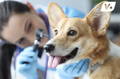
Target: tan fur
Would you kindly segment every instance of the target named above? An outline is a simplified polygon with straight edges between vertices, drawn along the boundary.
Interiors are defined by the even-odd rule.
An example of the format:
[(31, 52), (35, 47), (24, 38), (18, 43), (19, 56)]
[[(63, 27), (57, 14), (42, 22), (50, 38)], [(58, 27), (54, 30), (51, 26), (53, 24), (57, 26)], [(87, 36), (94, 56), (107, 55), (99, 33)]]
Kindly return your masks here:
[[(101, 12), (100, 10), (103, 3), (104, 2), (100, 2), (94, 9), (92, 9), (86, 17), (82, 19), (78, 18), (68, 18), (63, 12), (59, 6), (55, 3), (51, 3), (48, 8), (48, 12), (50, 23), (52, 27), (52, 30), (56, 32), (56, 29), (58, 33), (56, 34), (52, 40), (52, 43), (59, 47), (63, 51), (59, 52), (54, 52), (50, 54), (54, 55), (58, 55), (63, 56), (69, 53), (70, 52), (65, 52), (67, 48), (68, 49), (71, 50), (73, 46), (74, 47), (76, 45), (80, 46), (80, 49), (76, 57), (70, 60), (69, 62), (73, 62), (84, 58), (90, 58), (92, 61), (90, 65), (90, 66), (94, 66), (96, 64), (100, 64), (100, 66), (96, 69), (92, 71), (90, 70), (89, 74), (88, 74), (90, 79), (120, 79), (120, 65), (119, 60), (120, 62), (120, 57), (116, 57), (112, 56), (109, 55), (110, 46), (109, 41), (106, 37), (106, 32), (108, 27), (110, 16), (110, 12)], [(71, 29), (77, 31), (77, 35), (75, 36), (68, 36), (67, 34)], [(78, 79), (77, 77), (76, 79)]]
[(96, 68), (96, 72), (95, 70), (94, 72), (90, 74), (91, 78), (92, 79), (120, 79), (120, 62), (119, 64), (120, 58), (112, 57), (111, 57), (107, 60), (106, 61), (102, 66), (97, 69)]

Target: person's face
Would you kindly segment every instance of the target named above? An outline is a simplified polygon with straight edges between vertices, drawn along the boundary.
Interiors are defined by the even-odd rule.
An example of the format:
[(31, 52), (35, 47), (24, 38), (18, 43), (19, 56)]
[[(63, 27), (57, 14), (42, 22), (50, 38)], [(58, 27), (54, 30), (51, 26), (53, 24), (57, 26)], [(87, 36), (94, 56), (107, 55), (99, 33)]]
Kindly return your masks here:
[[(47, 30), (44, 22), (43, 21), (36, 13), (32, 12), (25, 12), (27, 13), (19, 14), (15, 14), (11, 16), (8, 22), (8, 25), (7, 23), (3, 29), (2, 34), (2, 36), (3, 38), (8, 41), (19, 46), (24, 47), (28, 46), (33, 45), (33, 43), (35, 39), (35, 31), (40, 28), (41, 29), (43, 29), (47, 35)], [(41, 45), (44, 45), (47, 41), (48, 39), (47, 38), (43, 38), (41, 42)]]

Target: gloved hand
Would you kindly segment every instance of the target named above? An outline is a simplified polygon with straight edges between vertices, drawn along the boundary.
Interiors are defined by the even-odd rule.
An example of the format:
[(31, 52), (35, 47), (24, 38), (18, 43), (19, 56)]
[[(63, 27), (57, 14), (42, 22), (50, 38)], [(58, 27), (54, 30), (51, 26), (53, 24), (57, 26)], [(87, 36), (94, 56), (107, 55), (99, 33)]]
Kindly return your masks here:
[[(57, 69), (56, 69), (59, 75), (64, 77), (63, 79), (67, 79), (68, 78), (78, 77), (84, 75), (87, 71), (89, 67), (90, 59), (83, 59), (79, 61), (70, 64), (65, 64), (65, 65), (58, 65)], [(66, 77), (66, 78), (65, 78)]]
[(28, 47), (24, 49), (19, 55), (16, 60), (16, 73), (23, 77), (25, 78), (23, 79), (37, 79), (37, 64), (38, 66), (37, 61), (37, 56), (38, 52), (33, 52), (33, 47)]

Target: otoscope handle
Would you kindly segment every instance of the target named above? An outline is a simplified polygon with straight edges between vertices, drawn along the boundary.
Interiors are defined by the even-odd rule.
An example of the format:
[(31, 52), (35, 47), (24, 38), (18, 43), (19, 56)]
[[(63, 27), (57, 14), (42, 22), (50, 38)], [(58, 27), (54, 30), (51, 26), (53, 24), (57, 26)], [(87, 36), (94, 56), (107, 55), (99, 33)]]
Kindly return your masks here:
[(35, 52), (38, 51), (39, 47), (39, 45), (34, 45), (33, 51)]
[(36, 40), (34, 42), (33, 52), (34, 50), (35, 52), (38, 51), (40, 41)]
[(43, 30), (42, 29), (38, 29), (37, 31), (36, 29), (36, 40), (34, 42), (34, 46), (33, 51), (36, 51), (34, 52), (38, 51), (39, 55), (40, 59), (42, 55), (42, 52), (39, 52), (40, 50), (39, 49), (39, 45), (41, 41), (41, 38), (45, 37), (43, 35)]

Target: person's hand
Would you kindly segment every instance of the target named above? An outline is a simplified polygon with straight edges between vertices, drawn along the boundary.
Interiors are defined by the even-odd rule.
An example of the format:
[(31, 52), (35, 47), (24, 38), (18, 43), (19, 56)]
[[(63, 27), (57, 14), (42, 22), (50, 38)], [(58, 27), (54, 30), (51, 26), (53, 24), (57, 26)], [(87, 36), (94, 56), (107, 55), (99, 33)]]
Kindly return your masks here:
[[(77, 77), (84, 75), (88, 70), (90, 62), (90, 59), (82, 59), (82, 60), (69, 64), (62, 65), (58, 65), (57, 70), (58, 74), (61, 76), (63, 76), (67, 78), (68, 76), (68, 78), (72, 77), (70, 78)], [(64, 78), (63, 77), (63, 79), (64, 79)]]
[(28, 47), (24, 49), (19, 55), (16, 60), (16, 73), (19, 75), (24, 77), (24, 79), (37, 79), (37, 53), (39, 52), (33, 52), (33, 47)]

